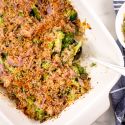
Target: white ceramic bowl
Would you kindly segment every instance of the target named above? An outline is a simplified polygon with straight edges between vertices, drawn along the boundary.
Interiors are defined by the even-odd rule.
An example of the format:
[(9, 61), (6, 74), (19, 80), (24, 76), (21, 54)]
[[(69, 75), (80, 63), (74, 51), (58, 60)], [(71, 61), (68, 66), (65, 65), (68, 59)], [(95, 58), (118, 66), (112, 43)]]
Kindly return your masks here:
[(116, 29), (116, 33), (119, 40), (123, 47), (125, 48), (125, 38), (123, 34), (122, 29), (123, 21), (125, 13), (125, 3), (124, 3), (119, 10), (119, 11), (116, 17), (116, 24), (115, 25)]
[[(6, 97), (1, 96), (0, 94), (0, 121), (4, 120), (4, 123), (1, 125), (89, 125), (94, 121), (108, 109), (110, 104), (109, 101), (109, 92), (112, 87), (113, 87), (120, 77), (121, 75), (101, 65), (97, 64), (97, 66), (92, 68), (91, 68), (90, 72), (91, 82), (93, 89), (87, 94), (83, 97), (82, 97), (64, 111), (63, 111), (59, 117), (59, 118), (45, 122), (46, 123), (41, 123), (31, 120), (24, 115), (21, 111), (17, 110), (10, 100)], [(91, 25), (92, 29), (91, 31), (87, 31), (86, 35), (88, 39), (88, 42), (86, 42), (86, 46), (83, 47), (84, 52), (83, 54), (87, 52), (97, 57), (101, 57), (105, 60), (112, 63), (123, 66), (123, 64), (124, 64), (122, 55), (115, 41), (107, 30), (98, 18), (84, 2), (83, 0), (72, 0), (73, 4), (78, 11), (80, 17), (82, 21), (86, 19), (89, 24)], [(84, 63), (83, 59), (81, 62)]]

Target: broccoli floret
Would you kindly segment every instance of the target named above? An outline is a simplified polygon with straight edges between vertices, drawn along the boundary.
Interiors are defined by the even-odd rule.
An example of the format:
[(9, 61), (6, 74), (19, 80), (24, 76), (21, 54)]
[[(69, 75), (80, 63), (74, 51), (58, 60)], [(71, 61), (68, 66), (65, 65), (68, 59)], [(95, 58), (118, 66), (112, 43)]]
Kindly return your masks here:
[(4, 63), (1, 57), (0, 59), (0, 64), (3, 64)]
[(79, 42), (78, 43), (74, 48), (74, 56), (79, 52), (81, 47), (82, 47), (82, 42), (81, 41)]
[(69, 103), (73, 103), (71, 102), (74, 101), (76, 97), (76, 95), (74, 94), (70, 94), (69, 93), (68, 98)]
[(78, 64), (74, 64), (73, 69), (75, 72), (81, 76), (83, 74), (87, 74), (85, 68), (81, 66)]
[(42, 43), (42, 41), (38, 39), (33, 39), (32, 42), (38, 44)]
[(82, 74), (86, 74), (86, 72), (85, 68), (84, 68), (79, 65), (78, 68), (80, 76)]
[(50, 42), (48, 45), (49, 48), (52, 49), (53, 49), (54, 45), (54, 42)]
[(72, 79), (72, 81), (71, 85), (78, 87), (79, 87), (79, 84), (77, 80), (76, 79)]
[(23, 11), (19, 11), (18, 15), (21, 17), (24, 17), (24, 15)]
[(70, 20), (73, 21), (77, 18), (77, 12), (74, 10), (72, 10), (70, 14)]
[(79, 70), (77, 66), (75, 65), (72, 67), (74, 72), (78, 74), (79, 74)]
[(37, 7), (35, 6), (33, 6), (30, 13), (30, 16), (32, 16), (39, 20), (41, 20), (41, 16), (39, 11)]
[(62, 31), (56, 31), (55, 34), (57, 38), (56, 39), (54, 42), (54, 52), (61, 52), (62, 46), (62, 40), (64, 39), (65, 35)]
[(96, 63), (92, 62), (94, 63), (90, 63), (92, 64), (89, 66), (94, 67), (96, 66)]
[(48, 69), (51, 65), (52, 64), (48, 61), (43, 61), (41, 65), (43, 67), (41, 68)]
[[(1, 59), (0, 62), (1, 64), (3, 64), (4, 66), (10, 73), (14, 73), (15, 72), (15, 68), (13, 66), (10, 66), (6, 60), (8, 55), (6, 55), (6, 56), (5, 55), (3, 56), (4, 58)], [(5, 57), (4, 56), (5, 56)], [(2, 62), (1, 62), (2, 61)]]
[(80, 48), (74, 57), (74, 60), (78, 60), (81, 56), (82, 52), (82, 47), (80, 47)]
[(3, 64), (6, 69), (11, 73), (14, 73), (15, 69), (14, 67), (10, 66), (6, 60), (7, 60), (8, 54), (4, 52), (2, 54), (1, 52), (0, 64)]
[(73, 44), (74, 40), (74, 34), (70, 32), (68, 33), (66, 33), (64, 38), (63, 41), (62, 47), (63, 49), (68, 47), (69, 45)]
[(68, 103), (70, 104), (76, 99), (76, 95), (74, 91), (72, 89), (69, 95), (68, 93), (68, 97), (67, 95), (68, 99)]
[(68, 10), (67, 13), (68, 18), (69, 16), (70, 21), (72, 21), (76, 20), (77, 16), (77, 14), (76, 10), (72, 9), (73, 10)]
[(67, 87), (64, 92), (65, 96), (66, 95), (70, 94), (71, 90), (71, 87)]
[(33, 117), (37, 120), (43, 121), (45, 117), (46, 113), (43, 109), (38, 108), (35, 104), (33, 99), (31, 98), (29, 98), (25, 101), (27, 101), (27, 111), (26, 112), (31, 114), (32, 112)]
[(46, 73), (44, 73), (41, 77), (42, 82), (43, 81), (48, 79), (49, 77), (50, 76)]
[(0, 26), (3, 25), (4, 21), (3, 16), (2, 14), (0, 17)]
[(11, 73), (14, 73), (15, 72), (15, 68), (11, 66), (7, 63), (5, 61), (4, 65), (7, 70)]
[(33, 96), (29, 96), (27, 99), (28, 106), (29, 105), (33, 105), (35, 101), (35, 97)]
[(44, 119), (45, 115), (45, 113), (43, 109), (37, 108), (35, 109), (36, 115), (36, 119), (43, 121), (42, 120)]
[(28, 105), (30, 106), (34, 104), (33, 99), (32, 101), (29, 97), (27, 100)]

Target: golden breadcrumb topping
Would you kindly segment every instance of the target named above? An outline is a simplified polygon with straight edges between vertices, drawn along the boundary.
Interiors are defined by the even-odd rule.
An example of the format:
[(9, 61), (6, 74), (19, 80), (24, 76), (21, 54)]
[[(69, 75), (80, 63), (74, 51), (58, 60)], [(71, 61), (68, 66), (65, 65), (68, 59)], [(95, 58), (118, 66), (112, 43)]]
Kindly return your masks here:
[(69, 1), (65, 0), (1, 0), (0, 3), (0, 81), (1, 85), (5, 88), (10, 98), (15, 100), (18, 109), (22, 110), (26, 115), (33, 119), (38, 120), (42, 122), (46, 120), (54, 117), (61, 113), (64, 109), (81, 96), (89, 91), (90, 87), (89, 78), (85, 68), (81, 66), (79, 60), (82, 49), (82, 44), (84, 40), (84, 33), (86, 28), (90, 28), (88, 24), (84, 23), (82, 24), (78, 18), (78, 14)]

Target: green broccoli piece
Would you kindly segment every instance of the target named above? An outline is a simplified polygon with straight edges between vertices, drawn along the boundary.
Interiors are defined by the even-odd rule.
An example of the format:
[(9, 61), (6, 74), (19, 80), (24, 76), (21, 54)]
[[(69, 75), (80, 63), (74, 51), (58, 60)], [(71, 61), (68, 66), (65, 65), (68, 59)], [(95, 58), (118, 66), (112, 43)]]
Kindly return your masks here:
[(87, 74), (85, 68), (80, 66), (79, 64), (75, 64), (73, 67), (73, 70), (78, 74), (81, 76), (83, 74)]
[(52, 49), (53, 49), (54, 45), (54, 42), (50, 42), (48, 45), (49, 48)]
[(3, 64), (4, 63), (1, 57), (0, 59), (0, 64)]
[(82, 74), (86, 74), (86, 72), (85, 68), (84, 68), (79, 65), (78, 68), (80, 76)]
[(0, 17), (0, 26), (3, 25), (4, 21), (3, 16), (2, 14)]
[(41, 78), (41, 80), (47, 80), (49, 77), (50, 76), (46, 73), (44, 73)]
[(15, 68), (11, 66), (7, 63), (5, 61), (4, 65), (7, 70), (11, 73), (14, 73), (15, 72)]
[(68, 101), (71, 102), (75, 100), (76, 96), (75, 94), (69, 94), (68, 97)]
[(64, 92), (65, 96), (66, 95), (70, 94), (71, 90), (71, 87), (67, 87)]
[(36, 44), (34, 43), (38, 44), (42, 43), (42, 41), (37, 39), (34, 39), (33, 38), (32, 43)]
[(74, 91), (72, 89), (69, 95), (68, 93), (68, 97), (67, 95), (68, 99), (68, 102), (69, 104), (73, 102), (76, 98), (76, 95)]
[(43, 61), (41, 65), (42, 68), (47, 69), (51, 66), (51, 63), (48, 61)]
[(41, 16), (39, 11), (37, 7), (35, 6), (33, 6), (30, 13), (30, 16), (32, 16), (39, 20), (41, 20)]
[(37, 108), (35, 110), (36, 115), (36, 119), (43, 121), (42, 120), (44, 119), (45, 115), (45, 111), (43, 109)]
[(23, 11), (19, 11), (18, 15), (21, 17), (24, 17), (24, 15)]
[(56, 33), (55, 34), (57, 38), (56, 39), (54, 42), (54, 52), (61, 52), (62, 46), (62, 40), (64, 39), (65, 35), (62, 31), (56, 31)]
[(6, 60), (7, 60), (7, 58), (8, 54), (3, 52), (2, 54), (1, 52), (0, 64), (3, 64), (8, 71), (12, 73), (14, 73), (15, 69), (14, 67), (10, 66)]
[(28, 100), (27, 98), (27, 102), (29, 106), (33, 105), (34, 103), (32, 99), (31, 101), (30, 97)]
[(70, 21), (72, 21), (76, 20), (77, 16), (77, 14), (76, 10), (72, 9), (73, 10), (68, 10), (67, 13), (68, 18), (69, 16)]
[(62, 47), (63, 49), (68, 47), (69, 45), (73, 44), (74, 40), (74, 34), (70, 32), (69, 32), (67, 33), (66, 33), (62, 43)]
[(2, 54), (1, 52), (0, 64), (3, 64), (6, 69), (11, 73), (14, 73), (15, 69), (12, 65), (11, 67), (6, 60), (7, 60), (8, 54), (4, 52)]
[(74, 72), (78, 74), (79, 74), (79, 70), (77, 66), (76, 65), (72, 67)]
[(82, 47), (82, 42), (81, 41), (79, 42), (78, 43), (74, 48), (74, 56), (79, 52), (81, 47)]
[(72, 81), (71, 85), (73, 85), (77, 87), (79, 87), (79, 84), (77, 80), (76, 79), (72, 79)]
[(27, 102), (29, 106), (33, 105), (35, 101), (35, 97), (33, 96), (29, 96), (26, 101), (27, 101)]
[(94, 63), (90, 63), (92, 64), (89, 66), (94, 67), (96, 66), (96, 63), (92, 62)]

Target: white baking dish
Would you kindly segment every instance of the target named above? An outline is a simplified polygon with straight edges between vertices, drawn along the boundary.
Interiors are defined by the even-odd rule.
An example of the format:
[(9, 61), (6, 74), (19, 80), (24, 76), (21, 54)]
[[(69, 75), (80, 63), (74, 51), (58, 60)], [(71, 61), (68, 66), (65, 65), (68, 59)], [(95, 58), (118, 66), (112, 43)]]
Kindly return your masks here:
[[(91, 82), (93, 89), (87, 94), (83, 97), (78, 100), (72, 105), (65, 110), (57, 119), (48, 121), (44, 123), (41, 123), (33, 121), (27, 118), (21, 111), (17, 110), (9, 100), (1, 95), (0, 104), (0, 121), (4, 121), (5, 122), (1, 125), (89, 125), (94, 121), (103, 113), (108, 109), (110, 104), (109, 101), (109, 92), (110, 90), (114, 85), (120, 77), (120, 74), (117, 73), (100, 65), (96, 64), (98, 66), (91, 68), (90, 73), (91, 78), (92, 78)], [(90, 55), (102, 58), (109, 62), (123, 66), (123, 58), (121, 53), (117, 45), (114, 40), (104, 26), (97, 17), (85, 4), (83, 0), (72, 0), (73, 4), (78, 11), (81, 19), (82, 20), (86, 19), (90, 24), (92, 27), (92, 31), (87, 31), (86, 36), (87, 34), (88, 40), (88, 41), (85, 48), (83, 48), (84, 52), (87, 50)]]

